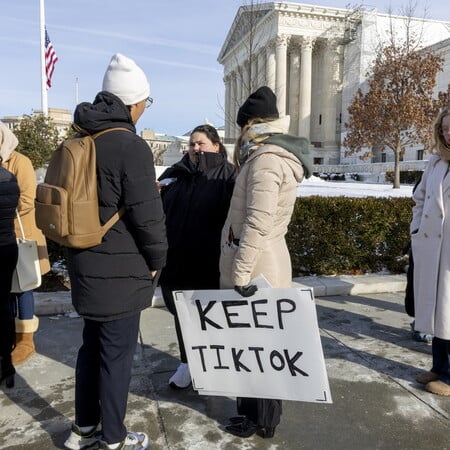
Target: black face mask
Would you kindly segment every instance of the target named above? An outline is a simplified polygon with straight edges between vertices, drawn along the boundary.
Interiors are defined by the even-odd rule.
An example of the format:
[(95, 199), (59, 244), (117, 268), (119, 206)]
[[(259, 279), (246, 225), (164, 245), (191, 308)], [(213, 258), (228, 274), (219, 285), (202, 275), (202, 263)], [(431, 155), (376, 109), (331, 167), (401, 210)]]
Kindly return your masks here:
[(194, 160), (193, 165), (197, 171), (204, 173), (212, 168), (217, 166), (223, 159), (223, 155), (219, 153), (205, 152), (194, 152)]

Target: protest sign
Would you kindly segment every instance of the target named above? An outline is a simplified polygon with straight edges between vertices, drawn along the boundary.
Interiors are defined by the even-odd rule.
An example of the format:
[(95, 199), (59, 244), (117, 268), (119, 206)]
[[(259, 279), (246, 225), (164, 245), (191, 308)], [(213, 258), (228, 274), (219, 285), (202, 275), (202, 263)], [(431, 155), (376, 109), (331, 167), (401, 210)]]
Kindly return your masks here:
[(314, 402), (332, 403), (321, 344), (313, 293), (311, 289), (290, 289), (271, 288), (258, 290), (254, 296), (243, 298), (235, 290), (214, 290), (174, 291), (175, 302), (185, 344), (194, 389), (204, 395), (215, 395), (281, 399)]

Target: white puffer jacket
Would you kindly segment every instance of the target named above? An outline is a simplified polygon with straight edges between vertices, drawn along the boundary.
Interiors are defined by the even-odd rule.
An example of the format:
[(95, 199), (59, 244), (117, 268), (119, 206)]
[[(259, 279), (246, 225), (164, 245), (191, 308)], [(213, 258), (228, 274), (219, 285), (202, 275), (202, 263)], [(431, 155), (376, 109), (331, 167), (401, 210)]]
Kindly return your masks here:
[[(296, 199), (298, 183), (302, 181), (304, 172), (301, 162), (294, 154), (276, 145), (260, 144), (250, 150), (248, 159), (242, 166), (235, 185), (229, 211), (222, 233), (220, 267), (222, 288), (229, 288), (246, 285), (255, 277), (263, 273), (273, 287), (290, 287), (292, 278), (290, 258), (285, 239)], [(279, 130), (279, 120), (270, 123)]]

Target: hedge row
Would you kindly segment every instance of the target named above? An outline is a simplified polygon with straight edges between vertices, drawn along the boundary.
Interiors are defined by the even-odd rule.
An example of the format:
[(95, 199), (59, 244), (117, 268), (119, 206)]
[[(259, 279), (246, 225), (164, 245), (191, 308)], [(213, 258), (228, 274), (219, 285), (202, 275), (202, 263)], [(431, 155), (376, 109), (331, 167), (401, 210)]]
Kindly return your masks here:
[(386, 270), (392, 273), (404, 273), (405, 260), (404, 250), (409, 240), (409, 224), (411, 220), (413, 201), (409, 198), (381, 198), (375, 197), (359, 198), (311, 196), (297, 199), (287, 236), (288, 247), (291, 255), (293, 272), (293, 276), (372, 273)]
[[(404, 250), (409, 240), (409, 226), (413, 202), (411, 198), (378, 198), (374, 197), (358, 198), (310, 196), (312, 197), (297, 198), (287, 237), (287, 241), (292, 261), (293, 276), (372, 273), (387, 270), (392, 273), (403, 273), (406, 262)], [(51, 241), (47, 241), (51, 263), (66, 259), (66, 249)]]

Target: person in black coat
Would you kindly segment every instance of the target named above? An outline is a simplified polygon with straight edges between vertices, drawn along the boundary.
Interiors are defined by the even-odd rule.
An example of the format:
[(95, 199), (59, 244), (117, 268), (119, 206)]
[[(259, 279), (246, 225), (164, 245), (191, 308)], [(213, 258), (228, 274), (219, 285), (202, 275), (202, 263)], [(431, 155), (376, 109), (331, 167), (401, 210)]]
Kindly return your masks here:
[[(15, 321), (14, 316), (9, 299), (12, 282), (12, 276), (17, 263), (18, 253), (18, 249), (14, 227), (14, 221), (20, 193), (18, 183), (16, 177), (10, 172), (1, 166), (1, 156), (0, 158), (0, 385), (5, 381), (6, 386), (9, 388), (14, 386), (14, 378), (15, 370), (11, 360), (11, 354), (14, 345), (15, 331)], [(0, 146), (2, 142), (0, 139)]]
[(190, 133), (189, 152), (178, 162), (164, 172), (159, 178), (161, 193), (166, 219), (167, 234), (169, 246), (166, 266), (163, 270), (160, 280), (163, 297), (167, 307), (174, 316), (181, 362), (176, 372), (169, 380), (169, 385), (174, 388), (185, 388), (192, 384), (181, 330), (173, 298), (172, 291), (177, 290), (206, 289), (219, 289), (219, 266), (221, 230), (225, 221), (234, 185), (236, 169), (227, 159), (226, 149), (221, 142), (216, 129), (210, 125), (199, 125)]
[[(99, 444), (101, 449), (116, 445), (124, 449), (142, 449), (148, 447), (148, 436), (144, 433), (127, 432), (124, 422), (133, 357), (136, 345), (141, 311), (150, 306), (159, 275), (166, 262), (167, 244), (164, 213), (156, 182), (152, 153), (145, 141), (136, 135), (135, 124), (151, 101), (148, 81), (143, 71), (130, 59), (117, 53), (112, 58), (104, 77), (102, 92), (98, 93), (93, 103), (82, 103), (75, 109), (74, 120), (75, 126), (91, 134), (110, 128), (124, 128), (107, 132), (96, 139), (97, 175), (100, 217), (103, 224), (120, 208), (125, 207), (125, 214), (105, 235), (101, 244), (85, 250), (68, 249), (68, 264), (74, 308), (84, 319), (83, 344), (79, 351), (76, 368), (75, 405), (76, 415), (71, 434), (64, 445), (72, 449)], [(101, 428), (101, 443), (97, 431)]]

